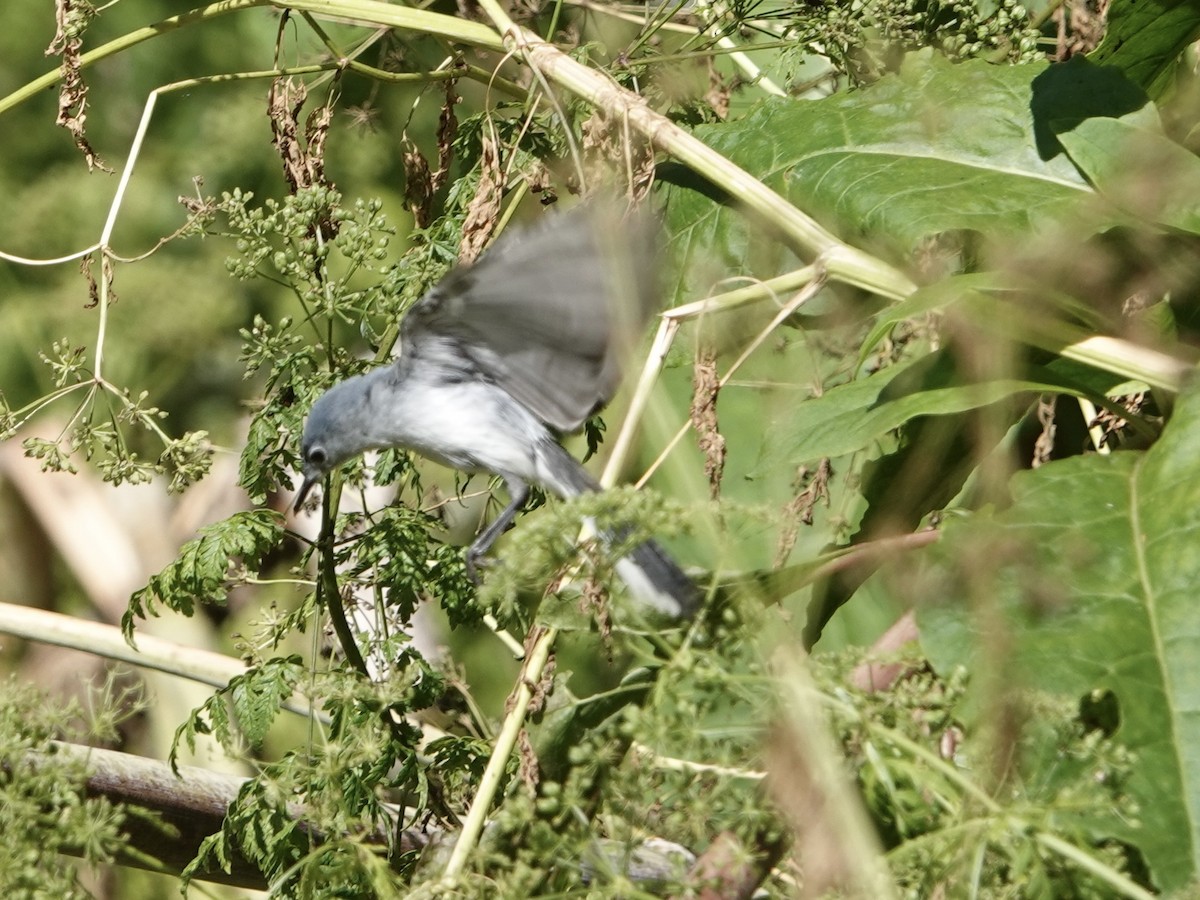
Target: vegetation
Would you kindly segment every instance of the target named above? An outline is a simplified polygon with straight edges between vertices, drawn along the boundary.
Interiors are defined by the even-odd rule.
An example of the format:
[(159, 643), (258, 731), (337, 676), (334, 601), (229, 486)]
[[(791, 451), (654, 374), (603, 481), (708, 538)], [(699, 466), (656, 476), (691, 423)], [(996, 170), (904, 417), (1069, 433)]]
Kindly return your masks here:
[[(401, 6), (369, 0), (224, 0), (161, 20), (148, 2), (6, 10), (0, 181), (0, 449), (2, 568), (14, 604), (0, 604), (11, 683), (0, 706), (0, 806), (6, 826), (0, 883), (15, 896), (167, 896), (258, 888), (277, 896), (1137, 897), (1191, 895), (1200, 864), (1195, 585), (1200, 564), (1200, 396), (1190, 384), (1200, 297), (1197, 4), (902, 0), (672, 5)], [(304, 413), (330, 384), (391, 358), (404, 312), (456, 263), (547, 206), (604, 189), (662, 208), (665, 313), (625, 394), (570, 444), (625, 487), (570, 502), (537, 503), (500, 542), (480, 587), (467, 578), (461, 548), (486, 517), (494, 488), (393, 450), (347, 466), (327, 482), (319, 510), (290, 514)], [(707, 595), (696, 622), (651, 621), (613, 585), (611, 553), (575, 536), (586, 517), (662, 536)], [(128, 751), (86, 756), (85, 742)]]

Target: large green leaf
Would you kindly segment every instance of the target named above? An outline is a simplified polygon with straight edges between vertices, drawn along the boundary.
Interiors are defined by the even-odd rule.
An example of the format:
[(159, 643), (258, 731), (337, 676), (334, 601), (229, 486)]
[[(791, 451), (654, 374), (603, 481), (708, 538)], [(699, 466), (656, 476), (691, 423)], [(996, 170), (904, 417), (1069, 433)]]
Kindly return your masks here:
[(1159, 885), (1171, 890), (1193, 877), (1200, 859), (1200, 604), (1200, 391), (1192, 390), (1182, 398), (1162, 438), (1150, 450), (1071, 458), (1014, 477), (1014, 505), (1005, 512), (949, 526), (940, 545), (931, 552), (933, 578), (921, 590), (939, 601), (918, 611), (922, 640), (931, 659), (943, 673), (961, 665), (973, 672), (981, 686), (1000, 652), (1007, 683), (1080, 698), (1092, 690), (1112, 692), (1120, 706), (1119, 739), (1137, 754), (1129, 789), (1139, 804), (1138, 822), (1114, 826), (1118, 834), (1141, 847)]
[(1200, 233), (1200, 210), (1196, 206), (1200, 194), (1200, 160), (1192, 153), (1163, 134), (1156, 120), (1148, 125), (1143, 117), (1113, 118), (1096, 117), (1088, 119), (1057, 136), (1075, 163), (1101, 192), (1116, 204), (1142, 219), (1193, 233)]
[(952, 354), (941, 352), (892, 366), (876, 373), (830, 389), (796, 407), (795, 415), (765, 435), (763, 459), (768, 468), (784, 463), (791, 467), (825, 457), (838, 457), (868, 448), (905, 423), (923, 416), (950, 415), (986, 406), (1021, 393), (1064, 393), (1081, 395), (1087, 392), (1072, 379), (1045, 367), (1031, 367), (1025, 376), (968, 383), (957, 370)]
[[(1145, 96), (1119, 74), (1083, 63), (1050, 67), (1042, 64), (1002, 67), (974, 61), (955, 65), (927, 53), (910, 56), (900, 72), (863, 89), (812, 102), (780, 97), (760, 103), (740, 121), (697, 129), (696, 135), (855, 243), (885, 241), (906, 255), (924, 236), (958, 230), (1017, 233), (1061, 216), (1092, 190), (1054, 139), (1050, 120), (1124, 114), (1145, 105)], [(692, 267), (701, 268), (714, 256), (764, 274), (754, 255), (770, 258), (775, 241), (748, 242), (704, 195), (706, 188), (679, 171), (664, 170), (663, 180), (676, 183), (667, 218)]]
[(1200, 1), (1187, 0), (1113, 0), (1108, 9), (1106, 34), (1103, 41), (1090, 57), (1094, 62), (1120, 69), (1151, 96), (1158, 98), (1170, 88), (1185, 49), (1200, 37)]

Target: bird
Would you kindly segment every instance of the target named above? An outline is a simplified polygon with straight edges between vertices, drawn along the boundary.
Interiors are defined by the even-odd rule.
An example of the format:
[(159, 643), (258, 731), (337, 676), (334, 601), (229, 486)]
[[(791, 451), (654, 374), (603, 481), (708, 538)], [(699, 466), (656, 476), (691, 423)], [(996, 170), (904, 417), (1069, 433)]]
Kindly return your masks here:
[[(505, 231), (474, 263), (457, 265), (403, 315), (397, 360), (334, 385), (313, 403), (302, 432), (301, 449), (303, 482), (293, 507), (298, 513), (312, 487), (334, 468), (370, 449), (403, 448), (462, 472), (498, 475), (506, 486), (510, 502), (466, 550), (466, 565), (471, 578), (493, 543), (514, 521), (534, 484), (563, 499), (601, 490), (601, 486), (560, 443), (560, 436), (576, 431), (609, 402), (620, 383), (623, 359), (658, 304), (657, 218), (651, 212), (622, 210), (617, 202), (592, 201), (564, 213), (549, 213), (536, 226)], [(636, 602), (671, 618), (692, 618), (701, 604), (697, 587), (655, 540), (637, 544), (614, 567)], [(629, 528), (600, 534), (610, 544), (622, 542)]]

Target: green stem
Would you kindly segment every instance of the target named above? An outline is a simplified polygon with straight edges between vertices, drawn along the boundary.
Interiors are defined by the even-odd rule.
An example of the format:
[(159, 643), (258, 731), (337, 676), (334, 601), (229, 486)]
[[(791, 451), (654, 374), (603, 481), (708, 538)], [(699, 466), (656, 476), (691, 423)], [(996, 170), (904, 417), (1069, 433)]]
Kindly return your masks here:
[(773, 41), (767, 42), (725, 47), (716, 47), (700, 51), (681, 52), (648, 56), (640, 59), (626, 61), (625, 66), (630, 69), (649, 67), (670, 63), (685, 62), (701, 59), (705, 59), (745, 52), (762, 51), (794, 46), (794, 42), (786, 41)]
[(1040, 832), (1035, 837), (1036, 841), (1046, 848), (1119, 891), (1121, 895), (1136, 900), (1154, 900), (1155, 895), (1147, 891), (1120, 872), (1107, 865), (1079, 847), (1054, 835)]
[(336, 562), (334, 553), (336, 509), (340, 495), (340, 484), (335, 486), (332, 481), (328, 481), (322, 500), (322, 525), (319, 539), (318, 588), (320, 597), (329, 613), (330, 619), (347, 660), (355, 670), (369, 678), (370, 674), (346, 615), (342, 602), (336, 575)]
[[(385, 26), (441, 36), (457, 42), (500, 52), (505, 51), (500, 37), (485, 25), (456, 17), (393, 5), (375, 0), (219, 0), (209, 4), (132, 31), (80, 56), (80, 65), (83, 69), (145, 41), (181, 28), (241, 10), (262, 7), (303, 11), (318, 16), (341, 19), (376, 27)], [(0, 114), (32, 98), (61, 80), (61, 69), (56, 68), (0, 99)]]
[[(1149, 900), (1153, 896), (1125, 876), (1080, 847), (1056, 835), (1033, 828), (1022, 817), (1007, 814), (1001, 804), (951, 763), (918, 742), (893, 729), (867, 720), (854, 706), (823, 695), (817, 695), (826, 705), (835, 706), (846, 716), (888, 741), (935, 771), (982, 807), (1011, 834), (1017, 837), (1032, 833), (1033, 840), (1049, 851), (1066, 860), (1120, 891), (1123, 896), (1145, 900)], [(907, 840), (897, 851), (907, 851), (913, 840)], [(935, 840), (936, 835), (923, 836)]]
[(463, 873), (468, 857), (479, 841), (493, 799), (498, 790), (525, 721), (525, 717), (536, 686), (541, 680), (557, 634), (557, 628), (546, 628), (537, 636), (508, 705), (508, 711), (468, 814), (464, 821), (443, 875), (444, 883), (452, 882)]
[(484, 24), (452, 16), (371, 0), (269, 0), (271, 6), (281, 9), (291, 9), (308, 12), (318, 16), (337, 18), (375, 27), (384, 26), (439, 36), (453, 41), (504, 53), (504, 44), (497, 32)]
[[(218, 0), (220, 1), (160, 21), (152, 25), (137, 29), (81, 55), (79, 62), (82, 68), (86, 68), (99, 61), (145, 41), (185, 26), (217, 17), (238, 10), (271, 5), (271, 0)], [(61, 80), (61, 69), (56, 69), (28, 83), (0, 100), (0, 114), (39, 94)]]

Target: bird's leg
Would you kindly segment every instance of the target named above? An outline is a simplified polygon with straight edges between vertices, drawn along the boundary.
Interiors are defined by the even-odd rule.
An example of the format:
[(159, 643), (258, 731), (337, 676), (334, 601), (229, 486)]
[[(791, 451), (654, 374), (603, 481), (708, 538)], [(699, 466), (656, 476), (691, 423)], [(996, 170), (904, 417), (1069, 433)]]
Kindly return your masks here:
[(511, 526), (516, 516), (528, 498), (531, 489), (526, 483), (515, 480), (505, 480), (510, 494), (510, 502), (505, 508), (479, 535), (466, 551), (466, 567), (468, 576), (474, 584), (479, 582), (478, 568), (484, 556), (498, 537)]

